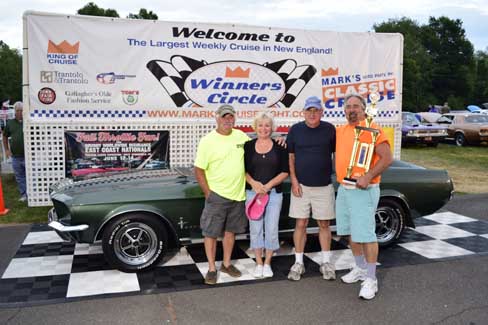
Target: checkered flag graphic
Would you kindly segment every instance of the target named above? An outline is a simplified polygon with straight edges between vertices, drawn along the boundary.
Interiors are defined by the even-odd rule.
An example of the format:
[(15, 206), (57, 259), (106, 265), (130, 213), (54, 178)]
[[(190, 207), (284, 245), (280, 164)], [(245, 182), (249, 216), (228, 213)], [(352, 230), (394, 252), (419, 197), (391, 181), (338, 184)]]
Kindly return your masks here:
[[(184, 84), (187, 77), (196, 70), (208, 64), (204, 59), (200, 61), (184, 56), (176, 55), (171, 57), (170, 62), (159, 60), (152, 60), (148, 62), (146, 66), (150, 72), (154, 75), (177, 106), (180, 107), (190, 106), (194, 104), (187, 95), (184, 89)], [(303, 89), (315, 74), (317, 70), (312, 65), (307, 65), (297, 66), (296, 60), (288, 59), (263, 64), (263, 66), (277, 73), (283, 81), (285, 85), (285, 93), (283, 97), (279, 102), (286, 107), (290, 107)]]
[(189, 99), (184, 90), (184, 83), (187, 77), (195, 70), (207, 64), (203, 61), (199, 61), (183, 56), (173, 56), (170, 62), (159, 60), (152, 60), (148, 62), (146, 66), (161, 84), (176, 105), (180, 107), (190, 106), (194, 103)]
[(315, 74), (317, 70), (313, 66), (309, 65), (303, 65), (301, 66), (297, 66), (285, 81), (285, 93), (282, 99), (281, 98), (281, 103), (286, 107), (290, 107), (294, 102), (306, 85), (312, 78)]

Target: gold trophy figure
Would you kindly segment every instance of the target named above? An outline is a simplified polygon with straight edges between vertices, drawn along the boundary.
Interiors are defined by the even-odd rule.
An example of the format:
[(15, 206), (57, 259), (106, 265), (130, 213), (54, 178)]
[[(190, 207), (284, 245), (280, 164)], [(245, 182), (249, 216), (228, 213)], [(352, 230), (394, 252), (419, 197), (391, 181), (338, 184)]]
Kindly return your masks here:
[[(366, 112), (365, 126), (355, 126), (355, 136), (349, 166), (347, 167), (346, 176), (343, 181), (343, 183), (351, 185), (356, 185), (357, 180), (355, 178), (351, 178), (353, 169), (355, 167), (361, 168), (365, 171), (360, 175), (363, 175), (369, 171), (374, 151), (374, 147), (379, 134), (380, 130), (371, 127), (374, 118), (377, 114), (378, 110), (376, 107), (377, 102), (381, 99), (379, 93), (370, 93), (369, 98), (371, 104), (366, 108)], [(371, 132), (371, 143), (366, 143), (360, 142), (360, 137), (363, 132)]]

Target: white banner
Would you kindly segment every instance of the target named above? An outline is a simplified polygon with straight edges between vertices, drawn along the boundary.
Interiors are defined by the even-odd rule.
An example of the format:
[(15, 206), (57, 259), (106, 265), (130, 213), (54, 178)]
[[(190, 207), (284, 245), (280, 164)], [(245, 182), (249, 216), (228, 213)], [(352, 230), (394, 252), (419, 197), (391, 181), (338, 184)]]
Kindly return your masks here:
[(378, 91), (382, 96), (379, 105), (379, 121), (401, 122), (402, 58), (403, 37), (399, 34), (345, 33), (285, 29), (237, 25), (170, 22), (31, 13), (26, 15), (28, 48), (30, 118), (78, 119), (95, 118), (185, 119), (212, 119), (215, 108), (223, 103), (235, 106), (240, 118), (251, 119), (257, 109), (269, 108), (280, 118), (290, 119), (299, 117), (305, 99), (313, 94), (324, 100), (325, 117), (343, 119), (343, 98), (348, 91), (355, 91), (365, 96), (370, 92)]

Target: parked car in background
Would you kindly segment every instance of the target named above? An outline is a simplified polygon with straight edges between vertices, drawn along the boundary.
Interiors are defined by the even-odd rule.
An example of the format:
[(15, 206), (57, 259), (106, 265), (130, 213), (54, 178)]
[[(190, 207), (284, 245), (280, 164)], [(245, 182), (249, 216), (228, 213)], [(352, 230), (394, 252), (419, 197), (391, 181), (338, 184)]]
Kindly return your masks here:
[(414, 114), (419, 117), (420, 117), (420, 119), (421, 123), (428, 124), (437, 124), (437, 120), (442, 116), (442, 114), (434, 112), (419, 112)]
[(453, 140), (457, 146), (463, 146), (469, 144), (479, 144), (482, 142), (488, 142), (488, 115), (476, 113), (463, 113), (457, 112), (453, 113), (444, 114), (437, 122), (448, 125), (447, 132), (448, 134), (446, 139)]
[[(200, 217), (204, 204), (204, 196), (193, 174), (193, 170), (186, 168), (172, 168), (159, 170), (142, 170), (117, 174), (79, 181), (66, 179), (52, 186), (50, 190), (50, 195), (54, 206), (49, 213), (49, 224), (62, 238), (82, 243), (90, 243), (101, 241), (105, 258), (110, 264), (123, 271), (132, 272), (148, 268), (156, 264), (169, 248), (175, 248), (189, 243), (194, 239), (201, 239)], [(387, 246), (399, 238), (405, 227), (415, 227), (414, 219), (435, 212), (450, 200), (453, 189), (453, 184), (446, 170), (432, 170), (397, 160), (382, 174), (381, 195), (376, 214), (376, 233), (381, 246)], [(284, 197), (279, 226), (281, 234), (290, 234), (294, 228), (294, 220), (288, 217), (290, 193), (290, 182), (285, 182), (283, 191)], [(315, 223), (311, 221), (309, 226), (316, 227)]]
[(409, 112), (402, 112), (402, 144), (403, 146), (416, 143), (425, 144), (429, 146), (436, 147), (440, 141), (444, 140), (447, 135), (447, 131), (445, 126), (441, 125), (435, 125), (430, 123), (426, 124), (422, 123), (415, 113)]

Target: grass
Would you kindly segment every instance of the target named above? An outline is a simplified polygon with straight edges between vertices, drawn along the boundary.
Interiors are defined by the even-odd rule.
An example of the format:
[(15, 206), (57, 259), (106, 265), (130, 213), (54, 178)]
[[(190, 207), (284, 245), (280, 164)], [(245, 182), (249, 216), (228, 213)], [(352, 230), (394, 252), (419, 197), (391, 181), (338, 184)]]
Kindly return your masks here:
[(0, 216), (0, 224), (11, 223), (43, 223), (47, 222), (47, 213), (51, 207), (28, 207), (26, 202), (17, 201), (20, 197), (15, 179), (13, 174), (2, 174), (1, 179), (3, 190), (3, 195), (5, 206), (9, 211), (6, 215)]
[[(428, 168), (439, 169), (447, 169), (454, 182), (455, 190), (458, 193), (488, 193), (488, 146), (472, 147), (458, 147), (448, 144), (439, 144), (438, 148), (433, 148), (421, 146), (415, 146), (402, 148), (401, 159)], [(26, 202), (20, 202), (15, 180), (13, 174), (1, 175), (5, 205), (10, 211), (5, 215), (0, 217), (0, 224), (7, 223), (40, 223), (47, 222), (47, 213), (51, 207), (27, 207)]]
[(477, 146), (459, 147), (449, 144), (440, 144), (437, 148), (421, 146), (417, 146), (402, 148), (401, 155), (401, 159), (427, 168), (440, 169), (446, 169), (453, 180), (456, 193), (467, 193), (471, 194), (478, 193), (488, 193), (488, 146)]

